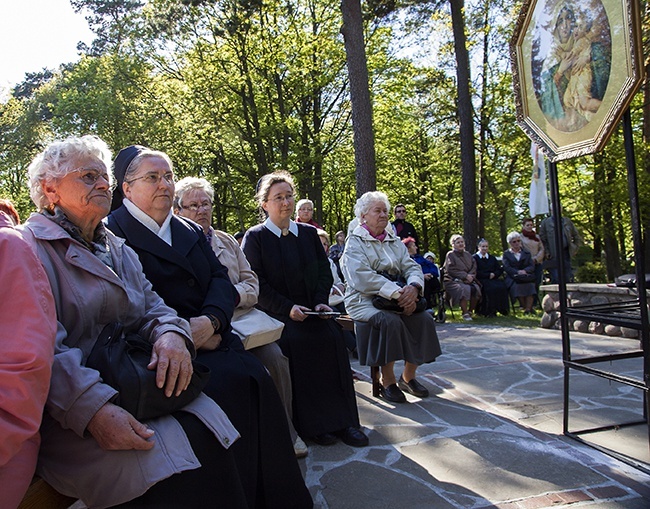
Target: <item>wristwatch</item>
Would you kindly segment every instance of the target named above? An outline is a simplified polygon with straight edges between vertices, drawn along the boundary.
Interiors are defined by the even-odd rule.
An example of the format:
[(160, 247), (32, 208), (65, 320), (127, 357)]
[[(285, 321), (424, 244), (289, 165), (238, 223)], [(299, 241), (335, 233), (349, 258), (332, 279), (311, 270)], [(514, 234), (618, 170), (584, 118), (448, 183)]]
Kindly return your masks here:
[(413, 282), (409, 285), (415, 287), (418, 291), (419, 293), (422, 289), (422, 286), (420, 284)]
[(210, 314), (206, 314), (205, 316), (209, 319), (214, 330), (215, 335), (217, 333), (220, 327), (220, 323), (218, 319), (214, 316)]

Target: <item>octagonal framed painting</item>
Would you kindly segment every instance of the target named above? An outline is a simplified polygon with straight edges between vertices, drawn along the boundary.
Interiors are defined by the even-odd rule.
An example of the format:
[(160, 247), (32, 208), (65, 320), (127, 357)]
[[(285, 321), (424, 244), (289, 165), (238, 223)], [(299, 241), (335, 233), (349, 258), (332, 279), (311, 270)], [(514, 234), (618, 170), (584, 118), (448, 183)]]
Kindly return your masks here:
[(510, 47), (518, 122), (529, 137), (536, 142), (552, 162), (597, 152), (604, 146), (643, 80), (643, 68), (640, 21), (637, 0), (526, 0), (520, 13)]

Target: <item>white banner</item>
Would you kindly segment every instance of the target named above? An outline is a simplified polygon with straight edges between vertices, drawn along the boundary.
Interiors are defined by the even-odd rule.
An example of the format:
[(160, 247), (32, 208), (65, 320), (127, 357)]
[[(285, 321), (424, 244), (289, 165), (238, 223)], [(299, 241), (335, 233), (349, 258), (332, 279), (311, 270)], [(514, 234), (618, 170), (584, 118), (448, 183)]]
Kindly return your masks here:
[(533, 219), (537, 215), (549, 213), (549, 208), (546, 184), (546, 172), (544, 156), (535, 143), (531, 141), (531, 148), (530, 152), (533, 160), (533, 167), (529, 199), (529, 207), (530, 215)]

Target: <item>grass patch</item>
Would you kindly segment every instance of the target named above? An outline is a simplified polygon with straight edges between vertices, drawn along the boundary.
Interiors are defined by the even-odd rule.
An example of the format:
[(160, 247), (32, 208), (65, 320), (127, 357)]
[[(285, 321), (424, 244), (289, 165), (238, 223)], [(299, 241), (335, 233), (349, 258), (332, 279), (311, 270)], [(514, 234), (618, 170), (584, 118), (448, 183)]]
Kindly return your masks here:
[(473, 315), (471, 323), (463, 320), (461, 311), (459, 307), (453, 307), (453, 317), (451, 312), (447, 309), (446, 316), (446, 323), (458, 323), (484, 325), (489, 325), (506, 327), (525, 328), (539, 328), (543, 312), (539, 309), (534, 309), (534, 315), (524, 315), (522, 310), (517, 307), (514, 315), (511, 309), (510, 314), (506, 316), (498, 315), (495, 317), (485, 317), (478, 315)]

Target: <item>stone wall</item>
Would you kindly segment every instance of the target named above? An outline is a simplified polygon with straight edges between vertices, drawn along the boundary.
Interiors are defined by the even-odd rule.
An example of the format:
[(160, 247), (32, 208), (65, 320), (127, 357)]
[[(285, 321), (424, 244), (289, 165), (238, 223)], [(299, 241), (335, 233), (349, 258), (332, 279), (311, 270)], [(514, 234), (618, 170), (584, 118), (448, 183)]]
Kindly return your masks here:
[[(609, 286), (605, 284), (578, 283), (566, 285), (568, 301), (568, 306), (589, 305), (598, 305), (634, 299), (636, 295), (636, 289)], [(541, 327), (559, 329), (561, 328), (558, 285), (543, 285), (539, 288), (543, 295), (542, 306), (544, 313), (541, 320)], [(569, 325), (572, 330), (597, 334), (604, 334), (610, 336), (622, 336), (628, 338), (639, 338), (639, 330), (577, 319), (569, 319)]]

